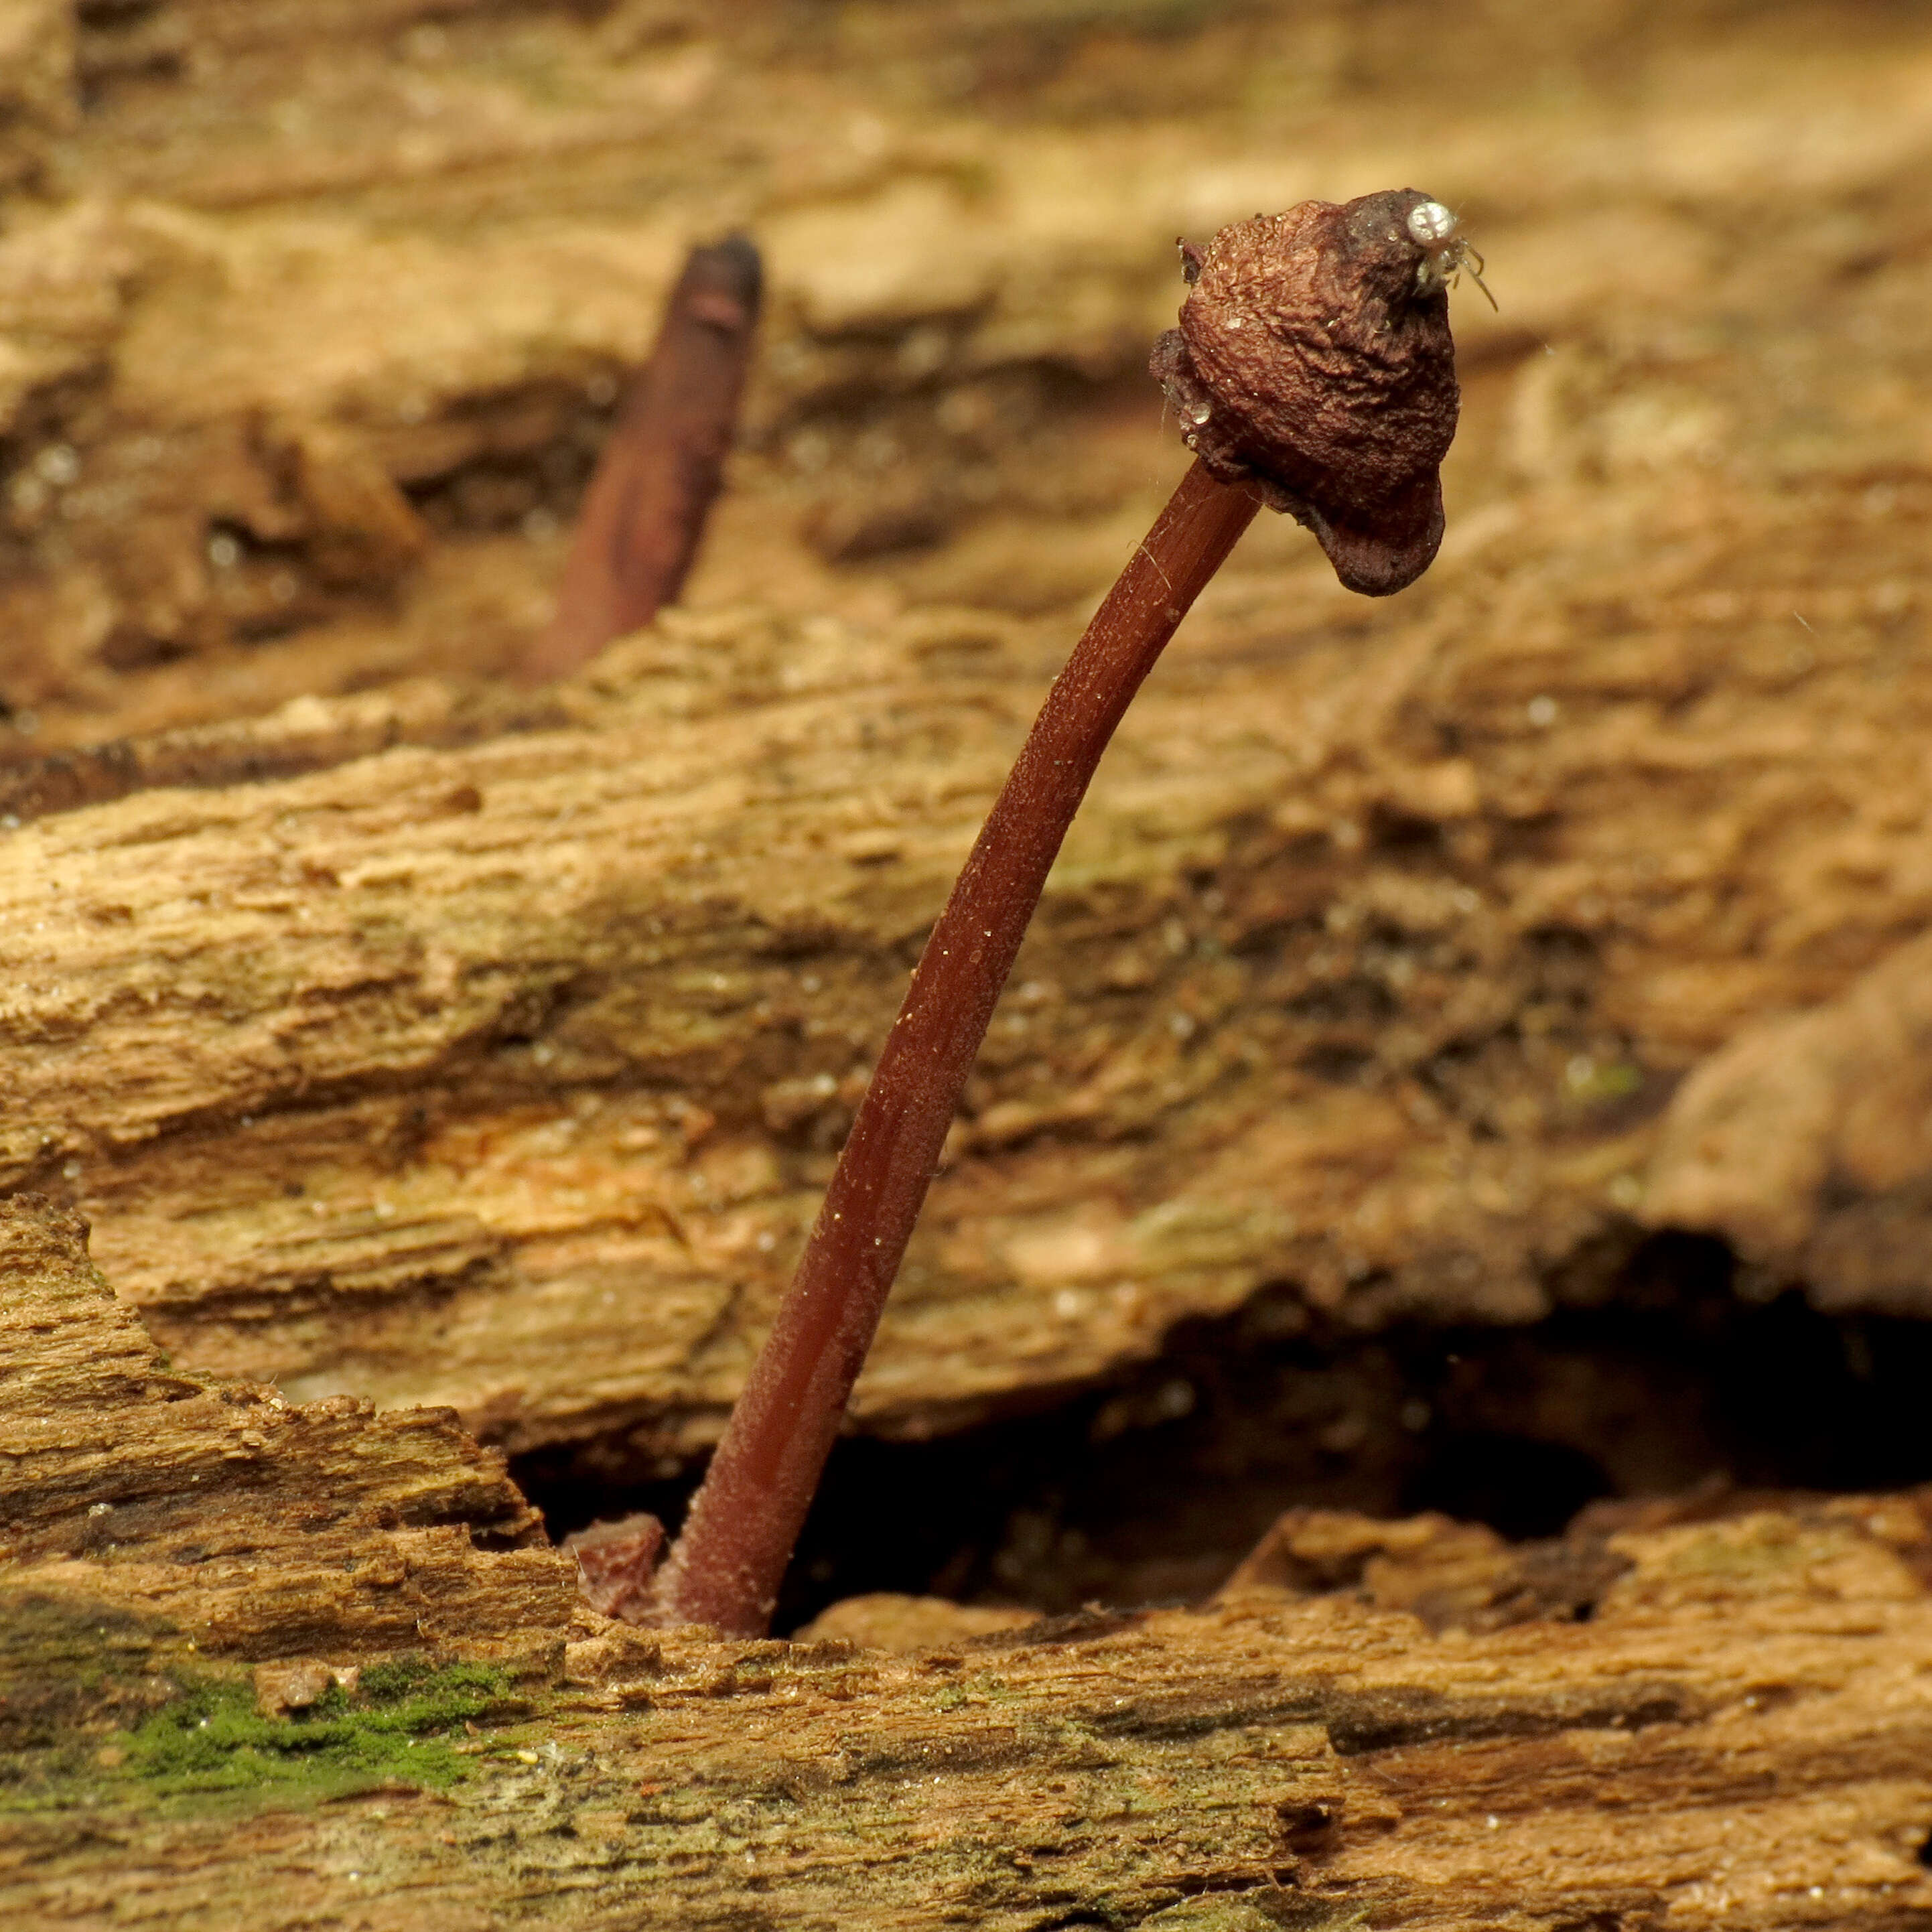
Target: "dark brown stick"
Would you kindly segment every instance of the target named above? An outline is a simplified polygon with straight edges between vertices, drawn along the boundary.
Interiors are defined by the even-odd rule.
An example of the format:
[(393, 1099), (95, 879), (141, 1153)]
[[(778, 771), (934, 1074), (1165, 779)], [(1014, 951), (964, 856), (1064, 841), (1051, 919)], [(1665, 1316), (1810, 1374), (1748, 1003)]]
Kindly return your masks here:
[(692, 563), (733, 440), (762, 290), (760, 256), (748, 238), (736, 235), (716, 245), (693, 250), (668, 304), (664, 322), (649, 362), (629, 392), (584, 499), (551, 625), (515, 668), (524, 682), (538, 682), (575, 670), (614, 638), (638, 627), (677, 596)]
[(766, 1628), (783, 1574), (928, 1186), (973, 1063), (1055, 856), (1102, 754), (1127, 705), (1192, 602), (1258, 511), (1260, 500), (1245, 488), (1217, 484), (1197, 460), (1108, 595), (1052, 688), (931, 935), (866, 1094), (801, 1262), (657, 1586), (656, 1622), (708, 1624), (733, 1634), (759, 1634)]

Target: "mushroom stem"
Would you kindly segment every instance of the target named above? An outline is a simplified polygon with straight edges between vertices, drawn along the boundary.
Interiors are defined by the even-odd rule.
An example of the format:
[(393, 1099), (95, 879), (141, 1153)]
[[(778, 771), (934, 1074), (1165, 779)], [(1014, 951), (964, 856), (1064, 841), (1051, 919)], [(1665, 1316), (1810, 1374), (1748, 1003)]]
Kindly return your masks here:
[(615, 638), (646, 624), (659, 608), (676, 600), (695, 557), (734, 439), (760, 302), (763, 269), (758, 251), (747, 237), (736, 234), (716, 244), (692, 249), (668, 302), (659, 334), (648, 362), (626, 395), (605, 449), (584, 497), (550, 626), (528, 646), (512, 673), (528, 684), (572, 674)]
[(657, 1585), (654, 1622), (707, 1624), (731, 1635), (757, 1635), (766, 1630), (780, 1583), (941, 1154), (973, 1063), (1064, 838), (1114, 728), (1178, 624), (1261, 506), (1249, 488), (1217, 482), (1197, 460), (1109, 592), (1051, 690), (929, 938), (901, 1010), (883, 1048), (798, 1268)]

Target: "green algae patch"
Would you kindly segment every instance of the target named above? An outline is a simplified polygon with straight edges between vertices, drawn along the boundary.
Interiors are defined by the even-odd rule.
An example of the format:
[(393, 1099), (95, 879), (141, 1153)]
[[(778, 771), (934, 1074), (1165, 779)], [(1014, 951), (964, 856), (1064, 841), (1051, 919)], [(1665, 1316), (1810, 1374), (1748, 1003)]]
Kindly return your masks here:
[(110, 1744), (121, 1751), (120, 1773), (161, 1796), (272, 1790), (328, 1796), (392, 1783), (444, 1790), (470, 1775), (475, 1746), (460, 1747), (478, 1720), (506, 1714), (503, 1677), (489, 1666), (463, 1663), (436, 1670), (422, 1660), (404, 1659), (367, 1669), (352, 1694), (334, 1685), (309, 1710), (280, 1718), (262, 1714), (248, 1684), (212, 1679), (184, 1686), (182, 1695)]
[(347, 1688), (334, 1683), (308, 1708), (280, 1716), (260, 1708), (252, 1681), (202, 1662), (184, 1642), (94, 1608), (83, 1622), (68, 1604), (16, 1600), (5, 1605), (0, 1630), (37, 1669), (0, 1675), (15, 1693), (37, 1682), (35, 1697), (0, 1698), (0, 1714), (15, 1720), (0, 1728), (0, 1816), (107, 1807), (112, 1809), (319, 1802), (383, 1787), (442, 1790), (464, 1780), (499, 1742), (490, 1730), (530, 1718), (536, 1706), (512, 1687), (514, 1670), (408, 1656), (366, 1667)]

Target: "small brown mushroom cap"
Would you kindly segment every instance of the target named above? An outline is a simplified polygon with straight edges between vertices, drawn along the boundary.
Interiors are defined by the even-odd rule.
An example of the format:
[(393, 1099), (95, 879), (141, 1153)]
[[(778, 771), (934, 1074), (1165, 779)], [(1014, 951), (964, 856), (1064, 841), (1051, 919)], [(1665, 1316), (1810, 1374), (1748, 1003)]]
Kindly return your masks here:
[(1370, 596), (1388, 595), (1412, 583), (1433, 560), (1444, 528), (1439, 468), (1453, 440), (1460, 405), (1445, 290), (1408, 226), (1410, 212), (1432, 197), (1406, 189), (1378, 193), (1339, 205), (1316, 201), (1223, 228), (1204, 250), (1176, 329), (1159, 339), (1150, 366), (1180, 418), (1184, 438), (1217, 480), (1246, 484), (1314, 532), (1345, 586)]

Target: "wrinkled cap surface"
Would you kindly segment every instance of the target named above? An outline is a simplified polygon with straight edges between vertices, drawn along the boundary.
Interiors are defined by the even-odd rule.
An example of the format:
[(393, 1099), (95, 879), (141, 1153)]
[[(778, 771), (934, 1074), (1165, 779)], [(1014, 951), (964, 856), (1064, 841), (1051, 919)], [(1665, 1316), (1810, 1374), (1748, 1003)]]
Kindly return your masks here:
[(1313, 531), (1344, 586), (1367, 595), (1388, 595), (1412, 583), (1433, 560), (1444, 530), (1439, 468), (1453, 439), (1460, 407), (1446, 293), (1440, 278), (1424, 273), (1431, 250), (1417, 239), (1409, 217), (1434, 199), (1415, 190), (1374, 194), (1341, 205), (1314, 201), (1222, 229), (1206, 248), (1175, 329), (1160, 338), (1150, 364), (1179, 417), (1184, 439), (1217, 480), (1248, 484)]

